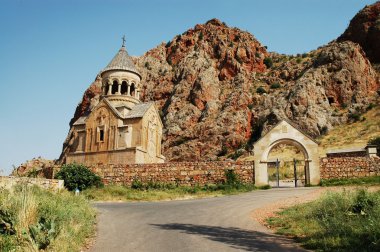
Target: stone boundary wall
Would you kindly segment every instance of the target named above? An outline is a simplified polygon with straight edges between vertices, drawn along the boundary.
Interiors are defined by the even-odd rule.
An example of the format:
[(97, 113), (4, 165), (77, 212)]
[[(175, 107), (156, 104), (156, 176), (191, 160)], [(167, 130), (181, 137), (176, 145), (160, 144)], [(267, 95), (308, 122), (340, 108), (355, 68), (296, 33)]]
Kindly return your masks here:
[(380, 157), (326, 157), (320, 159), (320, 171), (321, 179), (342, 178), (353, 178), (373, 176), (380, 176)]
[(36, 185), (41, 187), (45, 189), (53, 190), (57, 191), (63, 189), (64, 187), (64, 181), (62, 180), (52, 179), (38, 178), (20, 177), (4, 176), (0, 176), (0, 188), (4, 188), (9, 189), (13, 186), (17, 184), (20, 184), (25, 183), (29, 185)]
[(225, 170), (233, 170), (239, 177), (240, 181), (247, 183), (254, 183), (254, 167), (253, 162), (235, 162), (218, 161), (214, 162), (174, 162), (150, 164), (123, 164), (93, 165), (88, 167), (93, 171), (102, 177), (104, 184), (114, 184), (131, 185), (133, 180), (138, 180), (144, 183), (150, 182), (170, 183), (182, 185), (200, 185), (221, 183), (221, 182), (225, 181)]

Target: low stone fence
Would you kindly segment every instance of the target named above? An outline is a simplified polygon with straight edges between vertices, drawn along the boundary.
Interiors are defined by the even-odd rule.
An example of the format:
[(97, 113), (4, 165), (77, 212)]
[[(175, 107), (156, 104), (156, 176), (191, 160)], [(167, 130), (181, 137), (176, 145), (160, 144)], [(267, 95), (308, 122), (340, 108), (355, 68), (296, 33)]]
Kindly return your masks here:
[(325, 157), (320, 160), (320, 171), (321, 179), (342, 178), (353, 178), (373, 176), (380, 176), (380, 157)]
[(19, 177), (5, 176), (0, 176), (0, 188), (4, 188), (9, 189), (13, 186), (17, 184), (20, 184), (25, 183), (29, 185), (36, 185), (46, 189), (55, 190), (60, 190), (64, 188), (64, 181), (62, 180), (51, 179), (39, 178)]
[(116, 184), (131, 185), (133, 180), (138, 180), (144, 183), (151, 182), (171, 183), (181, 185), (200, 185), (221, 183), (221, 182), (225, 181), (225, 170), (233, 170), (238, 176), (240, 180), (245, 183), (254, 183), (254, 167), (253, 162), (235, 162), (218, 161), (214, 162), (173, 162), (154, 164), (121, 164), (95, 165), (88, 167), (102, 177), (105, 184)]

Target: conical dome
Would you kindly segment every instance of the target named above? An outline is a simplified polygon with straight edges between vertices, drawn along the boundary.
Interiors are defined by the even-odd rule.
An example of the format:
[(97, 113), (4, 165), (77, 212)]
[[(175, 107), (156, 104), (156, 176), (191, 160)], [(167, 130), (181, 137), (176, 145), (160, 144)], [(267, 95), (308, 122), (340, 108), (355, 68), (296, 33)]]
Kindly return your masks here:
[(140, 74), (137, 70), (131, 58), (126, 50), (124, 45), (123, 45), (118, 52), (107, 66), (102, 70), (102, 74), (107, 71), (114, 70), (123, 70), (131, 72), (137, 74), (140, 78), (141, 80), (141, 76)]

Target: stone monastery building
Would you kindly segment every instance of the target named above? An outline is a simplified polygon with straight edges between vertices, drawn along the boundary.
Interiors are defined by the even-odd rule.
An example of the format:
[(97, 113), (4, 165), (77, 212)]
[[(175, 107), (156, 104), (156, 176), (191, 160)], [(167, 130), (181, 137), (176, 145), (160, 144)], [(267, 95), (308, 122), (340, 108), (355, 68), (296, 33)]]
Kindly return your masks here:
[(88, 115), (80, 117), (73, 125), (74, 133), (74, 146), (68, 154), (66, 159), (66, 163), (79, 163), (87, 165), (101, 164), (163, 163), (165, 158), (161, 153), (161, 142), (163, 125), (157, 110), (153, 102), (142, 103), (139, 99), (140, 95), (141, 77), (127, 52), (123, 41), (122, 47), (108, 65), (101, 71), (100, 75), (102, 83), (102, 94), (99, 102)]

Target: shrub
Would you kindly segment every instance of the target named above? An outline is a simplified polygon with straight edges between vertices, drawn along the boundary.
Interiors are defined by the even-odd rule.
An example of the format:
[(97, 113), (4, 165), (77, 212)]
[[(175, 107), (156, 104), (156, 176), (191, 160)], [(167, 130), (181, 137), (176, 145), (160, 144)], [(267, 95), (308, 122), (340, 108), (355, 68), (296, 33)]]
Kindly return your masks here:
[(274, 83), (272, 84), (271, 84), (270, 88), (273, 89), (277, 89), (281, 87), (280, 83)]
[(296, 60), (297, 63), (301, 63), (302, 61), (302, 59), (298, 57)]
[(78, 164), (68, 164), (62, 166), (60, 170), (56, 175), (55, 178), (64, 180), (65, 186), (68, 190), (72, 191), (77, 188), (82, 191), (87, 188), (95, 186), (98, 187), (103, 186), (102, 182), (100, 177), (86, 167), (82, 165)]
[(263, 62), (266, 66), (267, 68), (271, 68), (273, 66), (273, 62), (272, 58), (266, 57)]
[(227, 170), (225, 170), (226, 184), (229, 185), (236, 185), (241, 184), (240, 179), (239, 181), (238, 175), (233, 171), (235, 170), (229, 169)]
[(376, 106), (372, 103), (371, 103), (367, 106), (366, 110), (368, 111), (374, 108)]
[(199, 36), (199, 40), (203, 40), (204, 37), (203, 32), (200, 32)]
[(350, 113), (348, 116), (348, 117), (351, 121), (356, 122), (360, 120), (360, 114), (358, 113)]
[(260, 94), (267, 93), (265, 89), (261, 86), (257, 88), (256, 91), (259, 95)]

